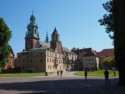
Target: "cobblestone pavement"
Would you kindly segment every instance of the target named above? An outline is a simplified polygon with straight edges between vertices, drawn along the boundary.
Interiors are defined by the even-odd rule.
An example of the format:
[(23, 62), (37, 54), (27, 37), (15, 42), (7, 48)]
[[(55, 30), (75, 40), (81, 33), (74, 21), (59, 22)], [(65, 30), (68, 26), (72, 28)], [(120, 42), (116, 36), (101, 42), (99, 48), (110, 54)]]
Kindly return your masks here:
[(23, 78), (16, 77), (12, 78), (11, 76), (10, 78), (2, 77), (0, 79), (0, 94), (125, 94), (125, 87), (117, 85), (118, 81), (118, 78), (114, 77), (110, 78), (111, 84), (110, 86), (105, 86), (104, 82), (104, 78), (102, 77), (88, 77), (88, 79), (86, 80), (82, 77), (73, 75), (73, 72), (67, 73), (65, 71), (62, 77), (58, 77), (55, 73), (48, 76), (42, 77), (21, 77)]

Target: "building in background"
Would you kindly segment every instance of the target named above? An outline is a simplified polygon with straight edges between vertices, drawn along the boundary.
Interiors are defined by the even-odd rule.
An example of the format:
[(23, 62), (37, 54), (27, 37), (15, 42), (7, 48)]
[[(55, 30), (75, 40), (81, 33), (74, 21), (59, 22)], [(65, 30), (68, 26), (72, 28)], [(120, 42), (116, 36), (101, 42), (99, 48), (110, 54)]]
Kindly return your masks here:
[(100, 65), (100, 69), (103, 69), (104, 68), (103, 63), (104, 59), (108, 57), (114, 59), (114, 49), (112, 48), (108, 49), (103, 49), (102, 51), (98, 52), (97, 53), (97, 54), (99, 58)]
[(78, 62), (79, 60), (78, 64), (82, 66), (79, 66), (82, 68), (78, 70), (83, 70), (87, 68), (89, 70), (94, 70), (103, 69), (104, 68), (102, 62), (103, 64), (104, 59), (107, 57), (114, 58), (114, 49), (113, 48), (111, 49), (103, 49), (102, 51), (98, 52), (97, 53), (94, 49), (93, 51), (92, 48), (85, 48), (81, 49), (77, 48), (78, 49), (74, 48), (71, 50), (76, 53), (78, 57)]
[(79, 49), (73, 48), (71, 51), (65, 47), (63, 47), (61, 42), (60, 40), (60, 36), (56, 28), (57, 27), (55, 27), (51, 36), (51, 40), (49, 41), (48, 33), (46, 34), (46, 38), (45, 42), (41, 41), (40, 40), (39, 34), (38, 31), (38, 27), (35, 20), (35, 16), (32, 14), (30, 18), (30, 22), (27, 27), (27, 30), (25, 38), (25, 49), (21, 52), (17, 53), (17, 59), (14, 61), (16, 62), (15, 65), (16, 67), (20, 67), (22, 73), (23, 72), (47, 72), (52, 73), (50, 72), (55, 72), (58, 70), (84, 70), (86, 69), (91, 70), (95, 70), (102, 69), (102, 63), (105, 57), (109, 56), (110, 57), (114, 58), (114, 49), (105, 49), (99, 52), (97, 52), (91, 48), (87, 48)]
[(5, 68), (4, 66), (3, 72), (14, 72), (14, 70), (16, 66), (15, 65), (15, 61), (14, 63), (15, 56), (12, 48), (10, 46), (10, 53), (8, 58), (8, 62), (5, 63)]
[[(48, 34), (47, 32), (46, 37), (46, 42), (40, 41), (38, 30), (38, 26), (36, 24), (35, 20), (35, 16), (32, 14), (30, 18), (30, 22), (27, 27), (27, 30), (25, 40), (25, 49), (21, 52), (17, 53), (17, 60), (19, 67), (20, 65), (21, 71), (22, 72), (46, 72), (50, 73), (55, 72), (58, 70), (63, 70), (63, 71), (71, 67), (67, 67), (67, 65), (68, 64), (64, 63), (64, 59), (66, 55), (64, 55), (64, 52), (61, 41), (60, 40), (60, 35), (58, 33), (56, 27), (54, 30), (51, 36), (51, 41), (49, 41)], [(68, 57), (69, 62), (70, 60), (74, 63), (76, 59), (76, 55), (74, 52), (74, 54), (69, 53), (66, 51), (64, 51), (68, 54), (69, 59)], [(75, 58), (74, 56), (75, 54)]]
[(83, 69), (86, 70), (84, 69), (91, 70), (99, 70), (100, 69), (99, 66), (100, 68), (99, 63), (99, 57), (97, 55), (96, 51), (95, 51), (90, 48), (89, 48), (85, 50), (85, 53), (83, 57)]
[(76, 48), (78, 49), (74, 48), (71, 50), (76, 53), (78, 56), (78, 61), (77, 59), (79, 66), (80, 64), (79, 70), (85, 70), (86, 69), (91, 70), (95, 70), (99, 69), (99, 57), (97, 55), (95, 50), (92, 50), (92, 48), (86, 48), (80, 49)]
[(78, 66), (76, 66), (77, 62), (77, 54), (69, 50), (68, 48), (64, 47), (63, 48), (63, 53), (64, 61), (65, 69), (68, 70), (78, 70)]

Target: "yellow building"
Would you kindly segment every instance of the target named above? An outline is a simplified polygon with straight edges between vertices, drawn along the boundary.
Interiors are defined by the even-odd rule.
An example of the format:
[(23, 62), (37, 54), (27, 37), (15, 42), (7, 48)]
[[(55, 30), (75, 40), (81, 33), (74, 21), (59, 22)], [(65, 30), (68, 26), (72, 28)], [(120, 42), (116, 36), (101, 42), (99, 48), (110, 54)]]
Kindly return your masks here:
[(56, 70), (63, 70), (63, 55), (59, 53), (54, 52), (53, 49), (52, 49), (45, 47), (42, 47), (38, 48), (31, 49), (28, 51), (24, 51), (20, 53), (17, 54), (19, 65), (20, 63), (21, 68), (21, 72), (32, 72), (30, 71), (37, 72), (56, 72)]
[(46, 36), (46, 41), (44, 42), (40, 41), (38, 30), (38, 26), (36, 24), (35, 20), (35, 16), (32, 14), (30, 18), (30, 22), (27, 27), (27, 30), (25, 38), (25, 50), (24, 50), (21, 52), (17, 53), (17, 61), (21, 69), (21, 72), (49, 72), (47, 73), (56, 72), (58, 70), (66, 70), (66, 69), (65, 65), (66, 66), (63, 61), (64, 57), (62, 43), (61, 43), (59, 35), (56, 28), (54, 30), (51, 36), (51, 41), (49, 41), (48, 34), (48, 32)]

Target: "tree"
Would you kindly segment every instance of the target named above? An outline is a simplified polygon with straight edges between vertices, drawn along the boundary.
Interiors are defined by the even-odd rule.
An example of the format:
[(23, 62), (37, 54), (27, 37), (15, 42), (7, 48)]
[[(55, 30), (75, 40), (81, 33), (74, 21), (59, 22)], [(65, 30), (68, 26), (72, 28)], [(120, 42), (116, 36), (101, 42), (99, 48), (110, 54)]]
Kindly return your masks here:
[(3, 67), (8, 59), (8, 58), (10, 51), (10, 47), (8, 43), (12, 35), (10, 30), (9, 29), (7, 25), (4, 21), (3, 18), (0, 18), (0, 66)]
[(108, 33), (110, 38), (113, 39), (114, 39), (114, 34), (113, 36), (114, 30), (114, 24), (113, 15), (113, 11), (112, 13), (113, 9), (112, 4), (113, 4), (112, 0), (108, 1), (107, 2), (103, 4), (103, 8), (108, 12), (108, 14), (104, 14), (102, 19), (99, 20), (100, 25), (102, 25), (106, 27), (105, 30), (106, 28), (106, 33)]
[(114, 22), (114, 28), (115, 26), (114, 31), (115, 31), (114, 34), (114, 41), (115, 55), (115, 59), (119, 72), (119, 84), (124, 85), (125, 85), (125, 0), (113, 0), (113, 10), (114, 20), (113, 18)]
[[(110, 33), (109, 35), (113, 40), (114, 44), (115, 56), (115, 61), (119, 71), (119, 84), (124, 85), (125, 85), (125, 0), (111, 0), (109, 1), (104, 4), (103, 5), (104, 9), (108, 12), (108, 14), (104, 14), (103, 18), (99, 20), (100, 24), (100, 25), (104, 25), (106, 28), (106, 32), (109, 33)], [(111, 35), (112, 32), (113, 35)]]
[(103, 66), (106, 68), (110, 68), (110, 69), (115, 66), (114, 61), (114, 59), (110, 57), (106, 57), (105, 59), (104, 57)]

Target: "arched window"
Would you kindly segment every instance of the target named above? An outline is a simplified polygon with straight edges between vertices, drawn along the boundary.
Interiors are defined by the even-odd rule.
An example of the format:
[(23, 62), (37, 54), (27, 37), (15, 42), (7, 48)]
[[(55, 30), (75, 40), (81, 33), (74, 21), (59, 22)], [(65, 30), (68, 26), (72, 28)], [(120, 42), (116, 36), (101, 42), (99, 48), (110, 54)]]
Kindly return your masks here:
[(36, 33), (36, 28), (35, 30), (35, 35)]

